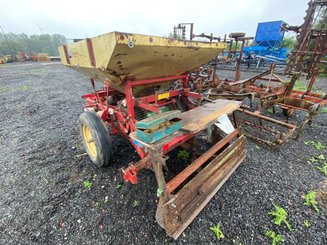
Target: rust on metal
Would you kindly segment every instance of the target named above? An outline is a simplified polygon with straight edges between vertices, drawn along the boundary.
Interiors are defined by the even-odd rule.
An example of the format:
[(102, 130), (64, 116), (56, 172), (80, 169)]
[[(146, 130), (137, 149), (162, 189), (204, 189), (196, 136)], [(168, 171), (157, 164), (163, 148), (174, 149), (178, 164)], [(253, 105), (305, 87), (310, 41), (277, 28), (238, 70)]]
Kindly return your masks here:
[[(240, 117), (241, 119), (240, 123), (242, 126), (243, 133), (248, 137), (258, 142), (266, 144), (273, 147), (276, 147), (283, 144), (289, 140), (290, 140), (296, 128), (296, 125), (288, 123), (278, 120), (262, 115), (258, 112), (253, 112), (246, 110), (237, 110), (241, 113), (243, 113), (255, 119), (258, 119), (259, 123), (254, 123), (248, 120), (244, 120), (242, 116)], [(258, 130), (259, 132), (263, 131), (269, 134), (269, 136), (259, 137)], [(270, 127), (263, 125), (263, 122), (267, 122), (273, 125), (273, 127)], [(284, 129), (285, 132), (275, 129), (277, 125)], [(249, 126), (255, 129), (250, 132), (246, 128)], [(269, 139), (270, 136), (273, 139)]]
[(96, 62), (95, 58), (94, 53), (92, 42), (92, 39), (88, 38), (86, 38), (86, 40), (88, 52), (89, 57), (91, 65), (95, 67), (96, 66)]
[(65, 58), (67, 64), (70, 64), (70, 59), (67, 48), (67, 45), (63, 45), (64, 54)]
[(167, 234), (177, 240), (178, 237), (200, 212), (229, 177), (235, 170), (245, 157), (246, 152), (244, 146), (244, 137), (242, 136), (231, 144), (221, 153), (210, 161), (210, 163), (204, 168), (181, 189), (174, 195), (166, 195), (161, 198), (165, 201), (159, 202), (156, 218), (160, 221), (161, 226), (166, 230)]
[(238, 134), (239, 134), (238, 130), (235, 130), (234, 132), (230, 134), (222, 140), (217, 143), (208, 151), (202, 155), (186, 168), (181, 172), (173, 179), (169, 182), (168, 182), (166, 186), (168, 195), (169, 194), (171, 193), (182, 183), (192, 174), (198, 169), (213, 155), (225, 145)]

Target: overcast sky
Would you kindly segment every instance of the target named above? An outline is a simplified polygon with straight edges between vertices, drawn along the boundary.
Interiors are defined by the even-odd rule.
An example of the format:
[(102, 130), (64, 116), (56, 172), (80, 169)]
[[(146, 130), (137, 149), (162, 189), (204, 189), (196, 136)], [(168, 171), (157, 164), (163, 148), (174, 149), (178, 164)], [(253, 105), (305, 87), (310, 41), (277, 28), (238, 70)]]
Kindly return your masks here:
[(173, 31), (173, 26), (181, 22), (194, 22), (194, 34), (208, 34), (212, 33), (216, 36), (222, 36), (226, 33), (243, 31), (249, 36), (254, 36), (258, 22), (277, 20), (283, 20), (289, 24), (294, 25), (302, 24), (308, 0), (181, 0), (148, 1), (144, 0), (81, 0), (77, 1), (69, 0), (0, 0), (0, 24), (5, 32), (34, 34), (49, 33), (59, 33), (64, 35), (68, 38), (80, 38), (91, 37), (113, 31), (119, 31), (164, 36)]

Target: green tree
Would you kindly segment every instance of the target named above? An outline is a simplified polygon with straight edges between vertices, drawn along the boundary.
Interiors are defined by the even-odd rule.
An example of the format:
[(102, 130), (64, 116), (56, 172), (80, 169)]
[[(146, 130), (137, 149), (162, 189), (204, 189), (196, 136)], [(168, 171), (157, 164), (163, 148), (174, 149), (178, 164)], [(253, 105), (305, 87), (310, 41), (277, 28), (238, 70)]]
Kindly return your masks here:
[(294, 37), (285, 37), (283, 41), (283, 47), (289, 49), (289, 50), (293, 50), (296, 44), (296, 38)]
[(61, 45), (66, 43), (66, 40), (64, 36), (59, 34), (52, 34), (54, 35), (46, 34), (38, 35), (34, 34), (29, 36), (23, 33), (19, 34), (11, 33), (6, 34), (7, 41), (4, 35), (0, 32), (0, 56), (10, 54), (16, 54), (20, 51), (29, 54), (30, 52), (41, 53), (47, 53), (51, 56), (58, 55), (57, 47)]

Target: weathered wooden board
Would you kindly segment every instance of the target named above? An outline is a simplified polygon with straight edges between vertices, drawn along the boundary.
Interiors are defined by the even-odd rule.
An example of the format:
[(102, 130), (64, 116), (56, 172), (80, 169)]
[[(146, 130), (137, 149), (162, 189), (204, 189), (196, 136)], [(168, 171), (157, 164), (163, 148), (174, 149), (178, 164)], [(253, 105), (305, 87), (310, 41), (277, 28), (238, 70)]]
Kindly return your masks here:
[(212, 103), (208, 103), (202, 106), (200, 106), (186, 112), (182, 113), (181, 117), (183, 125), (181, 130), (187, 132), (192, 133), (196, 133), (206, 128), (212, 124), (216, 122), (217, 118), (224, 114), (229, 114), (241, 107), (240, 106), (241, 102), (222, 99), (217, 99)]

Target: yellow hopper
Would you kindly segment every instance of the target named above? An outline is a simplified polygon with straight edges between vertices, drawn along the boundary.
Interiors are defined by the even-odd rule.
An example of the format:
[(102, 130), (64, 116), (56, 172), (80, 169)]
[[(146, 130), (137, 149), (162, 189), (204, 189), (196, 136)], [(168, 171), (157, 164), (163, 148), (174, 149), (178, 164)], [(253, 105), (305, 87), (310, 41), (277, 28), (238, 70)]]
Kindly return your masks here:
[[(63, 64), (82, 73), (90, 78), (100, 81), (110, 81), (110, 87), (124, 93), (124, 82), (126, 77), (130, 77), (134, 80), (157, 78), (183, 74), (196, 68), (210, 61), (221, 51), (225, 48), (225, 43), (213, 43), (193, 41), (180, 40), (162, 37), (118, 32), (113, 32), (59, 47), (59, 53)], [(132, 92), (137, 95), (137, 90)]]

